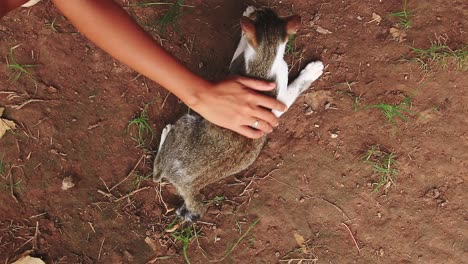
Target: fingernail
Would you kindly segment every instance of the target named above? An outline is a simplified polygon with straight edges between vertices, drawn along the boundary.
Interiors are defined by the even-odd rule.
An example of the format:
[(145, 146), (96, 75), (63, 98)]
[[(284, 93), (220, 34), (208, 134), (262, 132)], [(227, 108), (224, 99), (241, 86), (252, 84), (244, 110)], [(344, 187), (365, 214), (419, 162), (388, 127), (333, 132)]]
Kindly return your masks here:
[(268, 84), (270, 86), (268, 87), (275, 88), (276, 87), (276, 83), (273, 82)]

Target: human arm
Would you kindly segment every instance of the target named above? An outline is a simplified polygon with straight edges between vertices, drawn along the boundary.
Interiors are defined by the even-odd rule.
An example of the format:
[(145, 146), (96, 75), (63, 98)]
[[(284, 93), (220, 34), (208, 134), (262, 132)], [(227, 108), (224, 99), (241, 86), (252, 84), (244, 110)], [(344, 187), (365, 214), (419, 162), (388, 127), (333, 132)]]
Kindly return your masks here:
[[(270, 90), (274, 88), (271, 84), (256, 80), (239, 77), (216, 83), (209, 82), (191, 72), (168, 53), (158, 44), (117, 4), (112, 0), (51, 0), (56, 6), (71, 22), (76, 28), (97, 45), (118, 60), (163, 86), (174, 94), (190, 107), (214, 124), (230, 129), (250, 138), (258, 138), (264, 134), (272, 131), (272, 127), (278, 124), (277, 118), (265, 108), (283, 111), (285, 107), (282, 103), (266, 96), (256, 93), (253, 89), (263, 91)], [(259, 120), (259, 131), (249, 127)]]
[(29, 0), (0, 0), (0, 19), (2, 19), (4, 15), (5, 15), (12, 10), (13, 10), (26, 3)]

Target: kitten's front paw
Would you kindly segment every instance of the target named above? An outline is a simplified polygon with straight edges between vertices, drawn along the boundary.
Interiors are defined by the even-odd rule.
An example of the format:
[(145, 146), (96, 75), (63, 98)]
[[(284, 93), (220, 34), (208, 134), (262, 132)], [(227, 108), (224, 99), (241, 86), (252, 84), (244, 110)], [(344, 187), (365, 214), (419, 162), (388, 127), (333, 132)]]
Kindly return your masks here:
[(308, 64), (302, 71), (300, 75), (307, 79), (311, 81), (314, 81), (320, 77), (323, 73), (324, 66), (322, 61), (316, 61)]
[(184, 204), (176, 210), (176, 215), (184, 219), (185, 221), (190, 222), (194, 222), (199, 220), (200, 218), (200, 214), (197, 214), (190, 211), (186, 208), (185, 204)]
[(254, 6), (248, 6), (246, 10), (244, 11), (243, 16), (250, 17), (250, 15), (254, 13), (256, 9)]

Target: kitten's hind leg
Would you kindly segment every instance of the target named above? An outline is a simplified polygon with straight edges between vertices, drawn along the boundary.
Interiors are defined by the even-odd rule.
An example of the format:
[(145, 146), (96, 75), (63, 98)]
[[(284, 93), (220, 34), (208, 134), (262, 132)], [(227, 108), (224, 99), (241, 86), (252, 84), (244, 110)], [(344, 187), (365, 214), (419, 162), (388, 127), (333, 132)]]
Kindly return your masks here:
[(176, 210), (176, 214), (185, 220), (185, 221), (192, 222), (198, 221), (205, 211), (205, 207), (196, 198), (195, 190), (186, 184), (182, 186), (176, 186), (178, 192), (182, 197), (184, 201), (184, 204)]

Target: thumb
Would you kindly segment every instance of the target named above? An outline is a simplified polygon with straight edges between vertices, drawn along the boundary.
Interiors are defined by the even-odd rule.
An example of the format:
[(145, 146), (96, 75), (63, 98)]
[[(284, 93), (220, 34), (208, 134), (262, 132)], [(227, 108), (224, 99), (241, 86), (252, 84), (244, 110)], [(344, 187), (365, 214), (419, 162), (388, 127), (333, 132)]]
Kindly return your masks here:
[(268, 91), (272, 90), (276, 87), (276, 83), (259, 80), (243, 77), (237, 77), (236, 80), (239, 83), (251, 89), (257, 90), (260, 91)]

